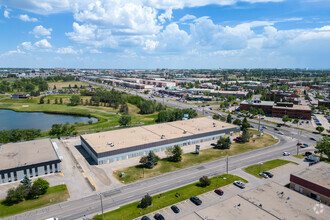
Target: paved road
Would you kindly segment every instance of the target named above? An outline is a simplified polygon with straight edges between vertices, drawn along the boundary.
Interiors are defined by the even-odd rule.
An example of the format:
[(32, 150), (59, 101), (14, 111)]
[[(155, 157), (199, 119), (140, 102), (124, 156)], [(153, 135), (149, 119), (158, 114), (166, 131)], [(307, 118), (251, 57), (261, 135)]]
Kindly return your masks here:
[[(212, 176), (221, 174), (226, 172), (226, 159), (221, 159), (169, 173), (119, 187), (102, 193), (104, 210), (109, 210), (117, 208), (125, 204), (140, 200), (146, 193), (153, 195), (179, 187), (197, 181), (202, 175)], [(299, 135), (292, 129), (284, 130), (284, 135), (278, 135), (277, 132), (269, 128), (265, 132), (272, 134), (281, 141), (273, 146), (229, 157), (229, 172), (235, 169), (273, 159), (282, 157), (282, 152), (287, 151), (294, 155), (297, 150), (296, 145), (298, 137), (301, 142), (312, 144), (315, 143), (307, 137)], [(70, 201), (13, 216), (5, 219), (45, 219), (51, 217), (57, 217), (62, 220), (69, 219), (75, 219), (84, 218), (84, 216), (90, 216), (100, 212), (100, 196), (96, 194), (78, 200)], [(182, 108), (185, 104), (178, 103), (164, 100), (169, 105), (175, 107)], [(156, 98), (157, 101), (162, 101), (162, 98)], [(144, 94), (138, 94), (146, 98)]]

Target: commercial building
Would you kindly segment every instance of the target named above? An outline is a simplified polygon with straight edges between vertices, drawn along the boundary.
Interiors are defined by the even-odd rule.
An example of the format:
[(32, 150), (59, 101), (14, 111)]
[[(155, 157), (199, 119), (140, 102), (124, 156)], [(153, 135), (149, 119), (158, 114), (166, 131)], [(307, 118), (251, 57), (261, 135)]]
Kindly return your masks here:
[(263, 110), (265, 114), (271, 115), (272, 114), (272, 110), (274, 103), (273, 101), (269, 101), (251, 100), (245, 100), (240, 103), (240, 110), (243, 111), (241, 110), (249, 111), (251, 107), (255, 108), (256, 109), (261, 109)]
[(249, 100), (244, 100), (244, 101), (240, 103), (240, 110), (244, 110), (248, 112), (251, 107), (258, 109), (262, 109), (266, 115), (270, 115), (273, 117), (282, 117), (286, 115), (291, 118), (303, 119), (307, 120), (311, 120), (312, 111), (310, 107), (309, 106), (299, 105), (294, 105), (293, 103), (281, 102), (275, 103), (272, 101)]
[(274, 220), (284, 219), (293, 220), (293, 219), (300, 220), (325, 220), (329, 218), (330, 212), (330, 207), (323, 205), (322, 207), (313, 200), (307, 197), (274, 182), (270, 183), (266, 184), (242, 193), (229, 199), (220, 199), (218, 204), (204, 208), (182, 218), (179, 220), (220, 219), (234, 219), (255, 220), (259, 219)]
[(197, 119), (184, 120), (166, 123), (137, 127), (83, 135), (80, 136), (82, 146), (94, 160), (98, 164), (104, 164), (139, 156), (145, 155), (149, 153), (149, 151), (160, 152), (176, 145), (183, 146), (196, 144), (207, 141), (215, 140), (224, 137), (235, 135), (239, 135), (240, 127), (208, 118), (195, 118)]
[(40, 139), (42, 140), (37, 140), (15, 143), (11, 143), (0, 146), (0, 184), (19, 180), (25, 176), (32, 177), (53, 173), (60, 172), (61, 170), (60, 161), (61, 163), (60, 157), (57, 151), (57, 145), (49, 139)]
[(318, 102), (318, 106), (324, 106), (328, 108), (329, 110), (330, 108), (330, 99), (319, 99)]
[(330, 164), (322, 162), (316, 164), (309, 167), (305, 170), (290, 175), (290, 188), (325, 204), (330, 205)]
[(272, 117), (282, 117), (286, 115), (291, 118), (296, 118), (300, 119), (311, 120), (312, 112), (311, 108), (309, 106), (301, 105), (294, 105), (293, 103), (281, 102), (283, 103), (278, 102), (277, 104), (273, 106), (272, 111)]
[(214, 91), (209, 94), (216, 97), (224, 96), (226, 97), (229, 96), (233, 96), (237, 98), (241, 97), (245, 97), (248, 93), (249, 92), (237, 91)]
[(27, 99), (31, 96), (29, 94), (21, 93), (17, 93), (13, 94), (11, 98), (14, 99)]

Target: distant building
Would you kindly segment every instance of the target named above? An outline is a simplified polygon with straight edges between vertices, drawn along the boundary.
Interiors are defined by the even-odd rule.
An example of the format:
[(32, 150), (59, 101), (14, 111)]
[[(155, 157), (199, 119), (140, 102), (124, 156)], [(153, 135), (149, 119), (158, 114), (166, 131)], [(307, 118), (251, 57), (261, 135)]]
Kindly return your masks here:
[(12, 99), (27, 99), (31, 96), (29, 94), (21, 93), (16, 93), (12, 95)]
[(290, 175), (290, 188), (325, 204), (330, 205), (330, 164), (322, 162), (316, 164), (309, 167), (305, 170)]
[(309, 106), (301, 105), (294, 105), (293, 103), (283, 102), (279, 102), (275, 105), (273, 106), (272, 111), (272, 117), (282, 117), (286, 115), (291, 118), (293, 118), (311, 120), (312, 112), (311, 108)]
[(319, 99), (318, 102), (318, 106), (324, 106), (328, 108), (329, 110), (330, 108), (330, 99)]
[(237, 91), (214, 91), (209, 94), (216, 97), (224, 96), (225, 97), (229, 96), (233, 96), (237, 98), (241, 97), (245, 97), (248, 93), (249, 92)]
[(269, 101), (251, 100), (245, 100), (240, 103), (240, 110), (242, 110), (249, 111), (251, 107), (258, 109), (262, 109), (263, 110), (265, 114), (271, 115), (272, 114), (272, 110), (274, 103), (273, 101)]
[(60, 163), (61, 161), (57, 151), (57, 145), (49, 139), (42, 139), (40, 140), (36, 140), (16, 143), (12, 143), (6, 144), (0, 146), (0, 184), (19, 180), (26, 176), (30, 178), (48, 174), (53, 173), (60, 172), (61, 168)]

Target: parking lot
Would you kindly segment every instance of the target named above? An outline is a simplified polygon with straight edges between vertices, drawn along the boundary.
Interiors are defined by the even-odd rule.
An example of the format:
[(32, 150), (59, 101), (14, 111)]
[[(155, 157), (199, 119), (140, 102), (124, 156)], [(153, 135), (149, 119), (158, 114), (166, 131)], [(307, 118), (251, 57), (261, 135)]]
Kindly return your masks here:
[[(327, 130), (329, 130), (330, 128), (330, 124), (324, 115), (317, 114), (316, 113), (314, 117), (313, 115), (313, 124), (316, 129), (317, 126), (321, 126), (325, 128), (325, 131), (323, 133), (327, 133), (326, 129)], [(318, 122), (321, 124), (317, 125), (317, 123)], [(316, 118), (317, 120), (314, 119)]]

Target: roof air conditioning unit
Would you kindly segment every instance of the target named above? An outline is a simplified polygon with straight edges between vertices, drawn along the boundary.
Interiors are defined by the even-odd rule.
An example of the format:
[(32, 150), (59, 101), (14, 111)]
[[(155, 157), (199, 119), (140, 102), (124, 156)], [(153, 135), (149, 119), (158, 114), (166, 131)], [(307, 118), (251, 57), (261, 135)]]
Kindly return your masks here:
[(188, 132), (185, 130), (184, 129), (183, 134), (186, 134)]
[(161, 139), (164, 139), (165, 137), (165, 135), (161, 135)]

